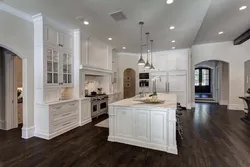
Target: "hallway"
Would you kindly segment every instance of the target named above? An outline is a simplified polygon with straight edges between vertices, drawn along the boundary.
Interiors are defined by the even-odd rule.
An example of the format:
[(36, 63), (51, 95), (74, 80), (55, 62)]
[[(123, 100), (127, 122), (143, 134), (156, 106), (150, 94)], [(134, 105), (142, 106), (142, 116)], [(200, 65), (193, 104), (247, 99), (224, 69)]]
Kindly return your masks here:
[(0, 130), (0, 152), (5, 154), (0, 154), (0, 166), (21, 166), (30, 167), (39, 166), (43, 167), (70, 166), (112, 166), (116, 167), (121, 166), (127, 166), (131, 167), (138, 166), (146, 166), (150, 167), (161, 166), (178, 167), (182, 166), (201, 167), (205, 167), (209, 166), (214, 167), (233, 167), (237, 166), (245, 167), (250, 166), (249, 153), (250, 155), (250, 126), (241, 121), (240, 118), (244, 112), (236, 111), (228, 111), (225, 107), (217, 105), (201, 103), (196, 103), (196, 110), (188, 111), (183, 111), (184, 136), (184, 140), (178, 143), (179, 155), (177, 156), (157, 151), (122, 144), (107, 142), (108, 129), (93, 126), (107, 117), (103, 116), (95, 120), (84, 127), (80, 127), (49, 141), (36, 138), (32, 138), (28, 140), (24, 140), (20, 139), (20, 132), (18, 129), (7, 132)]

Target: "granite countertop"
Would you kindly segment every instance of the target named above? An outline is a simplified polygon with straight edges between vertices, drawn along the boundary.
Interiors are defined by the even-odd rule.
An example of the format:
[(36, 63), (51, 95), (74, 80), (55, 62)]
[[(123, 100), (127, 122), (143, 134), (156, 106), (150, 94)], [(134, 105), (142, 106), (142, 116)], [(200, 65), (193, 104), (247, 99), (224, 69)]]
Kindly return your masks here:
[(165, 108), (176, 109), (177, 105), (177, 95), (175, 94), (158, 94), (158, 99), (163, 100), (165, 100), (165, 102), (161, 104), (152, 104), (144, 103), (139, 101), (135, 101), (134, 98), (125, 99), (108, 105), (113, 106), (137, 107), (158, 108)]

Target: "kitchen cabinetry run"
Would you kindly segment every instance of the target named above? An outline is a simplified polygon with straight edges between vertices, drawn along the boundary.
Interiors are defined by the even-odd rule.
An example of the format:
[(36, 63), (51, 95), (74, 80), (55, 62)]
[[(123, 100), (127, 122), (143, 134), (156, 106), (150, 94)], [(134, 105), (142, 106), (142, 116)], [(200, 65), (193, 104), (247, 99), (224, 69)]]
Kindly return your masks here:
[(35, 136), (49, 140), (57, 136), (66, 132), (79, 126), (79, 102), (80, 101), (77, 100), (73, 101), (63, 102), (51, 104), (37, 104), (37, 109), (35, 112), (35, 128), (36, 126), (35, 132)]
[(80, 102), (80, 113), (79, 118), (80, 116), (79, 125), (82, 126), (92, 121), (91, 114), (91, 104), (90, 99), (81, 99)]

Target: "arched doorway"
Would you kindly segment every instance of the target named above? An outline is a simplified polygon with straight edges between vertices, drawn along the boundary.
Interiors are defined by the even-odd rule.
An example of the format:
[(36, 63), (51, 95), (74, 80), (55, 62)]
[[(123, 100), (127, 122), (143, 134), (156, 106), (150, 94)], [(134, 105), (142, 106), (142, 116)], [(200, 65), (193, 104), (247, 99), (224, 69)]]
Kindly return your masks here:
[(194, 84), (195, 102), (204, 102), (217, 103), (221, 105), (228, 105), (229, 101), (229, 63), (223, 61), (217, 60), (206, 60), (208, 61), (203, 61), (195, 65), (194, 78)]
[(136, 88), (136, 80), (135, 78), (136, 74), (135, 70), (134, 70), (130, 68), (129, 68), (125, 70), (124, 73), (124, 98), (127, 99), (125, 98), (130, 98), (135, 96)]
[[(0, 103), (1, 108), (0, 113), (0, 129), (4, 130), (8, 130), (13, 129), (19, 127), (21, 133), (19, 134), (23, 133), (22, 130), (21, 129), (26, 122), (25, 123), (24, 115), (25, 117), (27, 111), (23, 110), (25, 103), (23, 106), (23, 97), (25, 100), (27, 92), (26, 94), (27, 90), (23, 88), (23, 83), (25, 83), (25, 80), (23, 80), (23, 64), (27, 64), (23, 63), (23, 59), (26, 62), (26, 60), (21, 57), (18, 53), (7, 47), (2, 45), (0, 45), (0, 64), (1, 72), (0, 70), (1, 75), (0, 92), (1, 92)], [(21, 135), (24, 136), (23, 134)]]

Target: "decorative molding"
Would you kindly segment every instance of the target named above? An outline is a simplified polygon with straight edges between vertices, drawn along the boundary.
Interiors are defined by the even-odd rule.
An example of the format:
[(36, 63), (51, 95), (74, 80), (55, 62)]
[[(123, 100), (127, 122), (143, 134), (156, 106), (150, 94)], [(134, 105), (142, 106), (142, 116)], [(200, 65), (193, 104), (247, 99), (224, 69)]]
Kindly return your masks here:
[(240, 104), (229, 104), (228, 107), (229, 110), (242, 110), (243, 112), (244, 108), (243, 103), (242, 105)]
[(34, 136), (35, 129), (34, 125), (33, 127), (26, 128), (22, 128), (22, 138), (24, 139), (28, 139)]
[(83, 126), (91, 122), (92, 122), (92, 118), (88, 118), (90, 119), (87, 119), (81, 122), (79, 122), (79, 126)]
[(0, 128), (1, 130), (5, 130), (5, 121), (4, 120), (0, 120)]
[(79, 69), (84, 71), (84, 73), (89, 74), (98, 74), (102, 73), (103, 74), (107, 74), (105, 75), (109, 74), (109, 75), (113, 73), (112, 70), (104, 69), (90, 66), (82, 65), (79, 66), (83, 68), (81, 68)]
[(139, 53), (135, 53), (123, 52), (118, 52), (117, 55), (127, 55), (136, 56), (140, 56), (140, 54)]
[(0, 10), (4, 11), (5, 12), (16, 16), (24, 20), (31, 22), (33, 22), (32, 16), (27, 14), (27, 13), (21, 11), (17, 9), (5, 4), (2, 2), (0, 2)]

